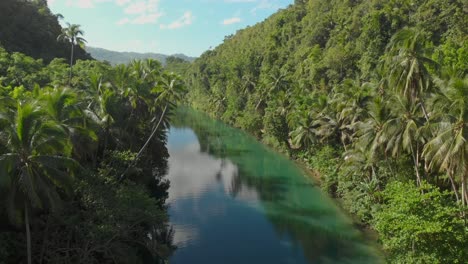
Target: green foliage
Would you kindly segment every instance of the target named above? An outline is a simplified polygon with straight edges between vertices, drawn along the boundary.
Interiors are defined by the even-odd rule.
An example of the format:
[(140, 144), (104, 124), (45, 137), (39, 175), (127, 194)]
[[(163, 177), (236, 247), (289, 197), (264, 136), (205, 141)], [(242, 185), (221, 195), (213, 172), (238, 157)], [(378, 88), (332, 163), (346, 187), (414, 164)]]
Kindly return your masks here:
[(384, 205), (375, 215), (374, 226), (379, 233), (385, 250), (389, 253), (389, 262), (394, 263), (463, 263), (467, 257), (467, 251), (462, 249), (467, 248), (467, 230), (462, 220), (457, 217), (461, 212), (451, 199), (450, 193), (440, 191), (437, 187), (424, 183), (418, 188), (412, 183), (405, 183), (396, 181), (388, 184), (383, 192)]
[[(164, 178), (167, 168), (166, 130), (174, 107), (184, 97), (185, 89), (179, 76), (164, 71), (159, 63), (151, 60), (113, 67), (107, 64), (95, 61), (78, 61), (74, 67), (75, 73), (71, 81), (67, 81), (69, 69), (63, 59), (57, 59), (46, 65), (23, 54), (0, 51), (0, 190), (0, 228), (2, 232), (1, 257), (11, 262), (24, 262), (26, 256), (41, 262), (62, 263), (94, 263), (118, 260), (117, 263), (159, 263), (167, 259), (173, 250), (171, 229), (168, 223), (165, 202), (169, 185)], [(31, 245), (32, 251), (22, 254), (26, 247), (25, 242)], [(31, 239), (25, 237), (25, 231), (31, 229)], [(160, 118), (163, 124), (157, 128), (155, 122)]]
[[(443, 193), (451, 189), (451, 201), (441, 202), (434, 198), (434, 206), (428, 209), (428, 218), (439, 210), (447, 212), (443, 221), (451, 221), (433, 242), (441, 243), (440, 252), (432, 253), (426, 248), (413, 252), (404, 242), (401, 249), (392, 251), (392, 260), (402, 263), (450, 263), (461, 257), (466, 245), (456, 239), (465, 236), (463, 229), (453, 226), (464, 218), (461, 214), (449, 213), (468, 206), (467, 133), (467, 61), (466, 6), (462, 0), (421, 0), (365, 1), (312, 0), (300, 1), (278, 12), (259, 24), (239, 31), (233, 36), (226, 37), (223, 44), (205, 53), (192, 64), (187, 81), (191, 88), (187, 98), (193, 106), (253, 134), (264, 142), (282, 150), (287, 146), (290, 154), (303, 160), (320, 175), (323, 189), (340, 200), (343, 207), (354, 215), (364, 224), (375, 225), (374, 216), (386, 212), (382, 210), (392, 194), (383, 199), (382, 192), (391, 181), (413, 182), (422, 189), (424, 179)], [(395, 240), (405, 240), (407, 235), (402, 231), (391, 234)], [(419, 207), (424, 204), (426, 190), (417, 197)], [(422, 222), (421, 229), (434, 227), (431, 222)], [(402, 200), (394, 200), (394, 206), (405, 205)]]
[(313, 150), (313, 154), (309, 157), (305, 158), (305, 162), (312, 168), (318, 171), (321, 176), (322, 174), (321, 182), (321, 186), (324, 191), (332, 195), (336, 194), (336, 190), (338, 182), (338, 169), (339, 159), (340, 155), (338, 150), (331, 146), (327, 145), (322, 147), (318, 146), (318, 150)]
[[(32, 1), (24, 0), (2, 0), (0, 3), (0, 45), (10, 52), (20, 52), (36, 59), (42, 58), (44, 61), (49, 62), (55, 58), (69, 58), (70, 49), (68, 45), (56, 41), (57, 36), (61, 33), (61, 27), (59, 23), (60, 15), (52, 14), (47, 5), (47, 1), (37, 0)], [(81, 59), (92, 59), (83, 49), (78, 47), (76, 51), (76, 58)]]
[(182, 58), (175, 56), (170, 56), (166, 58), (165, 65), (165, 69), (168, 71), (173, 72), (182, 76), (185, 76), (190, 67), (191, 63), (191, 62)]

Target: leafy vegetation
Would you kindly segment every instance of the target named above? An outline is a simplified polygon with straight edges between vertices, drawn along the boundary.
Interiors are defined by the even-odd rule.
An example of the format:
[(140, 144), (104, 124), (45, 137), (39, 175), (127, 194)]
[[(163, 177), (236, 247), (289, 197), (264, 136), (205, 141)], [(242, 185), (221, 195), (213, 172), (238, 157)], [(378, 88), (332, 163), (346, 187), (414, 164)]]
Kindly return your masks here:
[[(99, 263), (106, 262), (125, 263), (163, 263), (170, 255), (174, 248), (172, 244), (172, 230), (168, 223), (165, 201), (169, 184), (164, 178), (167, 168), (166, 130), (172, 112), (184, 93), (183, 83), (177, 75), (165, 72), (161, 64), (155, 60), (135, 61), (128, 65), (111, 66), (102, 62), (78, 60), (74, 65), (58, 58), (47, 64), (20, 53), (10, 53), (0, 47), (0, 238), (1, 244), (0, 263), (34, 263)], [(72, 46), (76, 45), (77, 27), (73, 26), (63, 31)], [(74, 70), (70, 76), (72, 66)]]
[[(37, 59), (42, 59), (47, 63), (56, 58), (69, 58), (70, 52), (70, 46), (64, 43), (55, 41), (60, 34), (62, 29), (58, 21), (63, 18), (60, 14), (53, 14), (48, 7), (46, 0), (2, 0), (0, 3), (0, 45), (4, 47), (8, 52), (19, 52)], [(85, 50), (78, 46), (75, 46), (75, 59), (91, 59), (91, 57)]]
[(299, 1), (262, 22), (225, 38), (224, 43), (215, 49), (206, 52), (194, 62), (187, 75), (187, 82), (191, 88), (187, 98), (193, 106), (251, 133), (267, 143), (305, 162), (320, 174), (323, 188), (341, 201), (343, 207), (357, 216), (362, 223), (376, 229), (391, 263), (460, 263), (467, 258), (468, 228), (466, 224), (468, 202), (467, 179), (468, 136), (467, 132), (468, 64), (468, 44), (466, 4), (462, 1), (403, 0), (385, 1), (338, 1), (310, 0)]

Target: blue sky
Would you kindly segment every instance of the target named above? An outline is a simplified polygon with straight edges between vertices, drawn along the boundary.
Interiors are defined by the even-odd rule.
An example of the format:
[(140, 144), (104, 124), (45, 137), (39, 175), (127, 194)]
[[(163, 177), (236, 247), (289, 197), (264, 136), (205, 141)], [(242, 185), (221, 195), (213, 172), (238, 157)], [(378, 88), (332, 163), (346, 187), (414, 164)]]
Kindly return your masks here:
[(119, 51), (154, 52), (167, 54), (182, 53), (191, 56), (198, 56), (205, 51), (220, 44), (226, 35), (234, 34), (237, 30), (261, 21), (281, 8), (287, 7), (294, 0), (48, 0), (50, 9), (54, 13), (61, 13), (64, 17), (64, 21), (74, 24), (80, 24), (85, 33), (85, 38), (90, 46), (99, 47)]

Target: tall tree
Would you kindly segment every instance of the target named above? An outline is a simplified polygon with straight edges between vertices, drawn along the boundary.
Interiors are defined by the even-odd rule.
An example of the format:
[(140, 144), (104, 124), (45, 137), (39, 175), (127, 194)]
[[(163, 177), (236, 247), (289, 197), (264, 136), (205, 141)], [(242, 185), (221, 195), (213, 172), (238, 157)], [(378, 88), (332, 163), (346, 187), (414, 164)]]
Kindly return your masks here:
[(419, 105), (411, 103), (407, 98), (394, 95), (389, 101), (391, 105), (391, 118), (386, 121), (383, 127), (386, 145), (385, 147), (385, 151), (395, 157), (397, 157), (406, 151), (412, 156), (418, 187), (422, 184), (420, 173), (420, 167), (422, 155), (421, 154), (422, 147), (425, 142), (420, 133), (420, 129), (424, 122), (420, 119), (422, 118)]
[(47, 119), (47, 115), (36, 102), (17, 102), (16, 108), (13, 103), (2, 105), (2, 113), (0, 117), (0, 146), (4, 151), (0, 156), (0, 170), (2, 182), (8, 189), (7, 207), (9, 216), (13, 223), (21, 223), (20, 216), (22, 211), (27, 237), (27, 248), (28, 264), (32, 264), (30, 221), (32, 209), (55, 209), (60, 198), (57, 188), (68, 190), (71, 182), (71, 171), (78, 166), (76, 162), (65, 155), (70, 149), (69, 142), (61, 126)]
[(427, 121), (429, 118), (424, 102), (424, 97), (427, 92), (430, 92), (431, 86), (431, 76), (429, 70), (430, 67), (437, 68), (437, 63), (430, 58), (431, 53), (431, 44), (428, 39), (420, 29), (416, 28), (404, 28), (395, 34), (392, 38), (387, 49), (386, 62), (388, 69), (388, 73), (390, 77), (390, 85), (401, 94), (405, 96), (414, 103), (419, 103)]
[(62, 29), (62, 33), (57, 37), (57, 40), (60, 41), (69, 42), (71, 46), (70, 65), (70, 80), (71, 82), (72, 74), (72, 70), (74, 59), (74, 49), (76, 45), (78, 45), (82, 47), (86, 42), (86, 41), (82, 36), (84, 35), (84, 31), (80, 29), (80, 25), (67, 23), (67, 27)]
[(370, 156), (372, 159), (376, 157), (384, 150), (384, 146), (386, 138), (385, 134), (384, 125), (390, 117), (389, 111), (383, 98), (377, 97), (373, 99), (373, 101), (369, 102), (367, 108), (368, 118), (356, 123), (356, 131), (355, 135), (357, 138), (356, 144), (356, 148), (361, 148), (370, 151)]
[(173, 109), (176, 105), (178, 103), (182, 101), (182, 97), (185, 91), (183, 83), (179, 76), (173, 73), (168, 74), (164, 73), (161, 77), (158, 83), (154, 89), (152, 89), (152, 93), (157, 94), (156, 103), (158, 103), (160, 108), (162, 108), (162, 112), (158, 121), (153, 128), (150, 135), (146, 141), (137, 154), (133, 161), (121, 175), (120, 180), (124, 178), (129, 169), (135, 165), (141, 157), (151, 141), (159, 130), (161, 124), (167, 127), (169, 119), (168, 118), (167, 111)]
[(424, 147), (423, 154), (429, 164), (429, 168), (436, 168), (447, 173), (450, 178), (454, 177), (459, 177), (461, 185), (460, 190), (462, 205), (468, 205), (468, 193), (467, 189), (468, 171), (468, 96), (468, 78), (461, 79), (456, 77), (448, 81), (441, 81), (438, 85), (442, 92), (436, 97), (433, 108), (438, 115), (434, 117), (436, 124), (436, 130), (433, 137)]

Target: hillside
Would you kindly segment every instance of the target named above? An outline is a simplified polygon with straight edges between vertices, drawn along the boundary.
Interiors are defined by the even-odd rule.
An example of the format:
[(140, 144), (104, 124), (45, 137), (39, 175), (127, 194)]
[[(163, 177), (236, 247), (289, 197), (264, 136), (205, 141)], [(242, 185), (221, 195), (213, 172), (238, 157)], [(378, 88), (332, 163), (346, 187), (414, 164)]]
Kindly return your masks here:
[(389, 263), (455, 263), (468, 257), (468, 231), (466, 219), (468, 214), (468, 172), (466, 168), (468, 152), (468, 6), (465, 0), (394, 0), (390, 1), (378, 0), (302, 0), (278, 12), (259, 24), (239, 31), (234, 35), (226, 37), (224, 43), (212, 50), (206, 52), (194, 62), (186, 77), (190, 88), (188, 99), (192, 106), (253, 134), (259, 139), (307, 165), (320, 179), (323, 190), (339, 200), (343, 207), (354, 215), (359, 224), (376, 230)]
[[(0, 45), (10, 52), (20, 52), (30, 56), (36, 59), (43, 59), (48, 62), (55, 58), (69, 58), (70, 48), (68, 44), (57, 41), (57, 37), (61, 34), (61, 27), (58, 21), (60, 16), (52, 14), (47, 5), (47, 1), (43, 0), (0, 0)], [(75, 49), (75, 59), (92, 59), (84, 50), (77, 46)]]
[(133, 60), (155, 59), (159, 61), (163, 64), (165, 64), (167, 58), (172, 56), (175, 57), (180, 58), (186, 61), (192, 62), (195, 58), (191, 57), (181, 54), (167, 55), (155, 53), (147, 53), (125, 52), (120, 52), (112, 51), (100, 48), (92, 47), (86, 47), (86, 49), (92, 56), (94, 58), (101, 61), (109, 61), (112, 65), (123, 64), (127, 64)]

